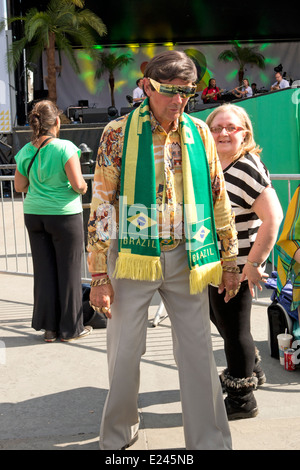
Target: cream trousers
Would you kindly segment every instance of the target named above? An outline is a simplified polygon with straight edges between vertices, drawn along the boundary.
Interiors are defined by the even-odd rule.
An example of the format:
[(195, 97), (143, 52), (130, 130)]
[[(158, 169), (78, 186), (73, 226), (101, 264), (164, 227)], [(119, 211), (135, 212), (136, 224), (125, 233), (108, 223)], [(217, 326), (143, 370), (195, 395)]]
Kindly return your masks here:
[[(231, 437), (221, 389), (212, 348), (207, 289), (199, 295), (189, 295), (189, 272), (185, 245), (183, 244), (171, 251), (161, 253), (163, 279), (155, 282), (137, 281), (122, 279), (112, 279), (115, 296), (112, 306), (112, 319), (108, 320), (107, 333), (107, 348), (109, 379), (109, 390), (103, 410), (100, 432), (100, 450), (116, 450), (129, 443), (138, 431), (139, 421), (137, 401), (139, 392), (141, 356), (145, 353), (149, 305), (154, 294), (158, 289), (172, 324), (173, 349), (179, 375), (180, 390), (185, 441), (187, 450), (231, 449)], [(110, 276), (117, 257), (116, 240), (111, 248), (108, 261)]]

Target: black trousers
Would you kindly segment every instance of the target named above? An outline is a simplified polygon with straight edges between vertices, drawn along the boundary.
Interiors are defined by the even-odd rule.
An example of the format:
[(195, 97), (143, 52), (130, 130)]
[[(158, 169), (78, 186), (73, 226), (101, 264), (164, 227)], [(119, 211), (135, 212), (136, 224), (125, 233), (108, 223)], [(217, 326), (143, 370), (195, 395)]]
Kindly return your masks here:
[(34, 306), (32, 322), (32, 327), (37, 330), (44, 329), (54, 331), (62, 338), (69, 338), (79, 335), (83, 330), (82, 294), (81, 279), (81, 267), (83, 247), (83, 226), (81, 214), (67, 215), (39, 215), (25, 214), (25, 224), (28, 231), (32, 253), (34, 273)]
[(227, 303), (223, 302), (225, 293), (219, 294), (217, 288), (209, 286), (210, 314), (211, 321), (215, 324), (220, 334), (224, 340), (224, 347), (227, 363), (228, 371), (231, 376), (237, 378), (252, 377), (255, 360), (255, 347), (251, 331), (250, 319), (252, 304), (252, 298), (248, 286), (248, 281), (244, 281), (241, 285), (240, 289), (237, 295)]

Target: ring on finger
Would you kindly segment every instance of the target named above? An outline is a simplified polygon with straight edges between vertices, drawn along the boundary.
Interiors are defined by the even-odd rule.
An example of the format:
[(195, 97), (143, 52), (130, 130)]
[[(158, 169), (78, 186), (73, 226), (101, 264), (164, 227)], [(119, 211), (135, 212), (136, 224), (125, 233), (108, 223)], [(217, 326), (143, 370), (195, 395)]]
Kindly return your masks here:
[(235, 295), (239, 292), (240, 288), (240, 283), (235, 291), (234, 290)]
[(232, 289), (228, 291), (228, 295), (231, 297), (235, 296), (239, 291), (239, 286), (236, 290), (232, 290)]
[(108, 312), (110, 309), (111, 308), (106, 307), (102, 307), (101, 310), (103, 314), (104, 312), (104, 314)]
[(100, 313), (101, 313), (101, 311), (100, 307), (98, 307), (94, 305), (90, 302), (89, 303), (91, 307), (92, 307), (95, 312)]

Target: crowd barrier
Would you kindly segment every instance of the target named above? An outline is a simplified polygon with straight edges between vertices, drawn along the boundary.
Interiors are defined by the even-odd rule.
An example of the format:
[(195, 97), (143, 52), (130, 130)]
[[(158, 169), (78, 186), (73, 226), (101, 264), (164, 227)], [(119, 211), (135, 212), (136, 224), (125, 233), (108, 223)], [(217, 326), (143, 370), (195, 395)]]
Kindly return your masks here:
[[(24, 198), (24, 194), (15, 193), (14, 188), (14, 175), (0, 176), (0, 273), (25, 276), (33, 276), (33, 270), (31, 253), (28, 235), (24, 223), (23, 206)], [(83, 251), (84, 253), (82, 265), (82, 282), (87, 282), (91, 279), (87, 269), (87, 255), (84, 242)], [(82, 217), (86, 221), (86, 213), (89, 213), (90, 207), (90, 202), (84, 202), (81, 197), (83, 210)], [(84, 174), (85, 181), (93, 181), (93, 175), (91, 174)], [(4, 168), (15, 168), (15, 165), (0, 165), (0, 171)]]
[[(0, 176), (0, 210), (1, 216), (0, 229), (0, 273), (25, 276), (33, 276), (33, 270), (29, 240), (24, 223), (23, 208), (24, 194), (16, 194), (14, 191), (14, 175), (8, 175), (4, 176)], [(271, 181), (286, 181), (287, 187), (288, 201), (290, 201), (293, 194), (291, 186), (292, 182), (296, 182), (300, 183), (300, 174), (271, 174)], [(82, 282), (89, 282), (91, 278), (87, 268), (87, 254), (85, 246), (83, 246), (82, 278)], [(165, 317), (163, 305), (160, 304), (153, 322), (154, 327)], [(89, 212), (90, 206), (90, 202), (82, 202), (83, 210), (83, 221), (86, 220), (85, 212)], [(252, 302), (261, 305), (268, 305), (267, 301), (260, 300), (257, 294)], [(274, 249), (271, 254), (272, 271), (275, 269)], [(92, 182), (93, 178), (93, 174), (83, 174), (85, 179)], [(0, 170), (9, 167), (14, 168), (16, 165), (0, 165)]]

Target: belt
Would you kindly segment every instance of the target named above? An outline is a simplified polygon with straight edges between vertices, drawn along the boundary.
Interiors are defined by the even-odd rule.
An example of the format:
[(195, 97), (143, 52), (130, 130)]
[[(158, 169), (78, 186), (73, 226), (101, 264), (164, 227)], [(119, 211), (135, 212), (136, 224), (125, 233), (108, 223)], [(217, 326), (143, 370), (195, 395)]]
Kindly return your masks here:
[(164, 243), (164, 240), (161, 240), (160, 244), (160, 248), (162, 252), (170, 251), (175, 249), (176, 248), (180, 245), (184, 244), (186, 240), (184, 238), (182, 239), (174, 239), (170, 241), (168, 240), (169, 243)]

